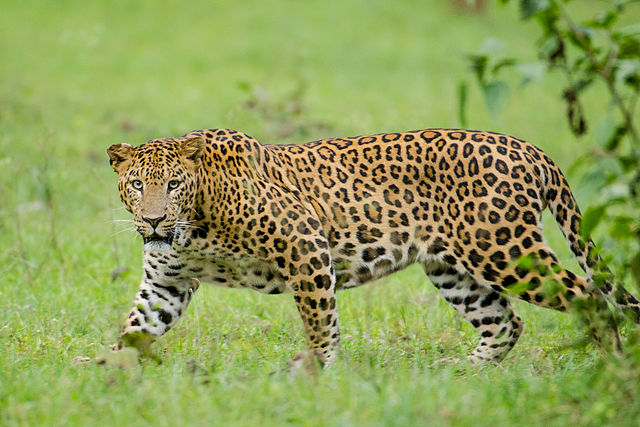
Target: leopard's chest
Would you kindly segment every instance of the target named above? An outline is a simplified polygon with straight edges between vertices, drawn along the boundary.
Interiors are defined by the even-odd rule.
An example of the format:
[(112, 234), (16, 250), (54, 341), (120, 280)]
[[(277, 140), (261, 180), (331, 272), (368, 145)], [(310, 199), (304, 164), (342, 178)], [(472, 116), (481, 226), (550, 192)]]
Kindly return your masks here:
[(203, 266), (202, 279), (204, 282), (225, 287), (236, 288), (245, 288), (255, 290), (262, 293), (273, 294), (277, 294), (291, 292), (291, 288), (278, 271), (270, 264), (244, 256), (231, 260), (208, 259), (198, 261)]
[(190, 232), (177, 233), (172, 246), (176, 254), (184, 266), (184, 270), (191, 273), (202, 282), (229, 288), (248, 288), (264, 293), (275, 294), (291, 292), (291, 288), (274, 266), (248, 254), (244, 251), (235, 250), (231, 247), (226, 247), (207, 237), (196, 237)]

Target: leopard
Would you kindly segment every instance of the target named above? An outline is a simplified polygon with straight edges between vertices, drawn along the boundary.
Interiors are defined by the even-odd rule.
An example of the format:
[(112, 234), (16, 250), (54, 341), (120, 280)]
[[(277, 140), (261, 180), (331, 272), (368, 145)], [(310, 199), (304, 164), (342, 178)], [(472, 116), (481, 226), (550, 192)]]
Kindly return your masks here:
[[(582, 232), (582, 216), (563, 172), (541, 149), (521, 139), (493, 132), (452, 129), (432, 129), (328, 139), (299, 144), (262, 144), (245, 133), (228, 129), (202, 129), (174, 138), (155, 138), (135, 148), (127, 143), (113, 144), (107, 150), (112, 168), (117, 173), (120, 198), (143, 241), (142, 280), (118, 341), (118, 348), (133, 347), (148, 353), (151, 344), (179, 322), (201, 282), (229, 288), (245, 288), (268, 294), (292, 293), (300, 317), (309, 352), (324, 366), (331, 366), (337, 358), (339, 338), (337, 292), (368, 283), (418, 263), (441, 295), (480, 334), (479, 343), (467, 358), (472, 363), (500, 363), (522, 335), (524, 323), (510, 303), (514, 299), (565, 312), (574, 308), (590, 314), (593, 335), (600, 344), (620, 349), (620, 338), (612, 306), (631, 316), (636, 323), (640, 317), (640, 302), (615, 281), (591, 239)], [(541, 214), (548, 207), (585, 275), (579, 275), (563, 267), (543, 236)]]

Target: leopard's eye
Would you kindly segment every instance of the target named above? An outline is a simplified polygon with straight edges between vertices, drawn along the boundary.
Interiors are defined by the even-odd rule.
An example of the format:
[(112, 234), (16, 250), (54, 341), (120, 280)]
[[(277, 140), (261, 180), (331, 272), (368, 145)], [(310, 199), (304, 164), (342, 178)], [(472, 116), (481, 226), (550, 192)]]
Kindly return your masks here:
[(180, 185), (180, 181), (176, 180), (171, 180), (170, 182), (169, 180), (168, 187), (171, 191), (172, 190), (176, 188)]
[(133, 180), (131, 183), (132, 187), (137, 190), (142, 190), (143, 186), (143, 184), (141, 180)]

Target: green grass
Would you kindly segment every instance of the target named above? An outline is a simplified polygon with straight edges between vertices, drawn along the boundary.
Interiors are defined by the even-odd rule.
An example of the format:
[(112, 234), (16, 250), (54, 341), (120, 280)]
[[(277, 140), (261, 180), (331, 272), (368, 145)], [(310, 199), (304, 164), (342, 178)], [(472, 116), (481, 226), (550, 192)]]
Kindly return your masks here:
[[(154, 137), (175, 136), (204, 127), (229, 127), (247, 132), (265, 143), (300, 142), (319, 138), (431, 127), (458, 127), (456, 85), (463, 79), (472, 82), (463, 55), (478, 49), (486, 36), (508, 39), (507, 51), (523, 58), (537, 35), (534, 23), (519, 22), (516, 9), (490, 6), (484, 15), (465, 14), (442, 1), (295, 2), (289, 1), (209, 2), (147, 1), (59, 2), (5, 0), (0, 15), (0, 389), (0, 425), (198, 425), (498, 425), (635, 424), (640, 417), (639, 350), (633, 345), (629, 359), (604, 363), (584, 340), (584, 331), (576, 318), (516, 302), (515, 306), (527, 324), (524, 336), (502, 365), (481, 367), (435, 363), (443, 357), (465, 357), (476, 344), (477, 334), (443, 301), (415, 266), (371, 286), (339, 294), (342, 344), (338, 365), (316, 378), (291, 378), (283, 371), (287, 360), (304, 347), (301, 324), (290, 296), (268, 296), (203, 286), (181, 323), (153, 347), (162, 363), (148, 361), (131, 369), (73, 364), (75, 356), (99, 356), (113, 342), (134, 295), (140, 273), (141, 239), (112, 220), (125, 218), (105, 151), (109, 144), (126, 141), (136, 145)], [(558, 91), (562, 83), (551, 79), (517, 91), (499, 118), (488, 117), (479, 92), (470, 85), (469, 126), (517, 135), (543, 148), (565, 169), (592, 138), (576, 143), (567, 130)], [(567, 266), (577, 268), (551, 220), (546, 218), (547, 238)], [(596, 116), (602, 110), (597, 87), (590, 93), (589, 114)], [(579, 200), (584, 207), (595, 194), (578, 189), (579, 177), (571, 176)], [(125, 265), (130, 271), (112, 282), (109, 272)], [(630, 329), (627, 338), (637, 341), (637, 333)], [(594, 9), (599, 3), (590, 1), (584, 7)]]

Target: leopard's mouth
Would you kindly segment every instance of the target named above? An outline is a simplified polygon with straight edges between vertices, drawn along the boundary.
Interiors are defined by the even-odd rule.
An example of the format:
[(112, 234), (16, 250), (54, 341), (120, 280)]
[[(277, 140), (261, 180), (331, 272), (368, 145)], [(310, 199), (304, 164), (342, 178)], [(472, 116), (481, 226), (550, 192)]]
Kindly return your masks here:
[(170, 245), (172, 243), (173, 239), (173, 232), (169, 232), (166, 236), (162, 236), (157, 233), (155, 233), (149, 236), (143, 236), (143, 242), (146, 244), (152, 242), (159, 242), (166, 243)]
[(169, 230), (165, 236), (162, 236), (155, 232), (151, 235), (147, 236), (143, 236), (144, 249), (147, 251), (160, 251), (167, 250), (171, 249), (174, 236), (173, 230)]

